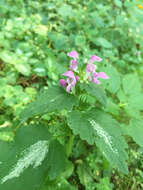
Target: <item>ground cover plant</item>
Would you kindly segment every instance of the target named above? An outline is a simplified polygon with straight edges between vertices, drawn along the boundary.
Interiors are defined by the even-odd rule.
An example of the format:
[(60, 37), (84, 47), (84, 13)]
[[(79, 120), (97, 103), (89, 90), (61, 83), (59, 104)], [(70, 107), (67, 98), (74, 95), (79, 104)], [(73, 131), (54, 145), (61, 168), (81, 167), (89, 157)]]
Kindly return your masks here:
[(71, 0), (30, 0), (0, 0), (0, 7), (0, 151), (0, 190), (70, 190), (115, 190), (136, 190), (143, 189), (143, 106), (143, 56), (142, 52), (143, 44), (143, 2), (132, 0), (121, 1), (117, 0)]

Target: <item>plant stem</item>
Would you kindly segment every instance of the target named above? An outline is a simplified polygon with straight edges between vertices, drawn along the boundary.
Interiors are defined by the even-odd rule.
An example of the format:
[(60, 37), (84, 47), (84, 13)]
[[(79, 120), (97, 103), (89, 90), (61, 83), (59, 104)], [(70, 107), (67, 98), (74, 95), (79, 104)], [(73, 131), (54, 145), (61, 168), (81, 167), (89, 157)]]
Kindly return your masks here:
[(74, 135), (72, 134), (69, 139), (68, 143), (66, 147), (66, 151), (67, 157), (69, 157), (71, 153), (74, 140)]

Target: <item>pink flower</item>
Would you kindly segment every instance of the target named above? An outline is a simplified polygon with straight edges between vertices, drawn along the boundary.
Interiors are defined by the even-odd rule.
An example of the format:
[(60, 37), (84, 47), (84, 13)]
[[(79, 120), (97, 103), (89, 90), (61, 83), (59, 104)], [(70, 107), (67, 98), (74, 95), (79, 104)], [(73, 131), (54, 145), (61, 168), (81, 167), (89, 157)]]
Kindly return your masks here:
[(72, 51), (68, 53), (67, 52), (67, 56), (71, 57), (75, 59), (79, 58), (78, 57), (78, 53), (76, 51)]
[(90, 58), (89, 63), (92, 63), (96, 61), (98, 62), (102, 61), (102, 59), (96, 55), (92, 55)]
[(63, 75), (69, 78), (65, 79), (67, 80), (61, 79), (60, 78), (60, 82), (59, 80), (61, 86), (67, 89), (65, 90), (68, 92), (70, 92), (70, 90), (73, 90), (76, 84), (79, 79), (79, 77), (74, 75), (74, 73), (73, 72), (69, 70), (70, 71), (65, 72)]
[(67, 85), (66, 80), (62, 79), (60, 79), (59, 82), (61, 86), (65, 88)]
[(96, 65), (92, 64), (93, 63), (88, 63), (86, 67), (86, 71), (89, 72), (95, 72), (96, 68)]
[(86, 70), (87, 74), (86, 74), (89, 81), (94, 82), (92, 83), (100, 84), (100, 80), (99, 82), (98, 78), (108, 79), (109, 77), (103, 72), (101, 72), (97, 73), (96, 70), (97, 69), (96, 65), (93, 64), (94, 61), (96, 61), (100, 62), (102, 59), (99, 57), (95, 55), (94, 55), (90, 57), (90, 61), (89, 59), (87, 66), (86, 64)]

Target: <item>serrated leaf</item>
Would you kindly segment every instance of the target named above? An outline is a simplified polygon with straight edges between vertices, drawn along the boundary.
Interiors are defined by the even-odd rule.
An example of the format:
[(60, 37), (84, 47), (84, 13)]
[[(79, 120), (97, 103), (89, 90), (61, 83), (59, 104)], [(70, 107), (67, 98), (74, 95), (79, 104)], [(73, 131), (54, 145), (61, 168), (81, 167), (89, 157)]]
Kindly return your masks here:
[(57, 87), (52, 87), (38, 95), (37, 99), (26, 107), (22, 112), (20, 115), (20, 119), (21, 121), (25, 121), (29, 118), (31, 118), (37, 115), (45, 114), (45, 113), (64, 109), (71, 110), (74, 104), (76, 104), (77, 100), (73, 95), (69, 94), (62, 89), (63, 88)]
[(125, 161), (126, 161), (128, 157), (126, 152), (125, 149), (126, 147), (127, 149), (127, 145), (123, 137), (122, 138), (121, 130), (119, 127), (119, 125), (111, 116), (100, 111), (95, 111), (93, 110), (89, 112), (89, 117), (90, 115), (89, 121), (91, 125), (96, 132), (97, 135), (96, 142), (97, 145), (109, 162), (111, 164), (122, 172), (126, 174), (128, 171), (127, 165)]
[(3, 154), (0, 154), (0, 189), (4, 189), (9, 190), (13, 189), (16, 190), (25, 190), (25, 188), (32, 190), (38, 189), (44, 181), (45, 177), (45, 172), (53, 179), (59, 175), (60, 175), (64, 168), (66, 161), (65, 156), (65, 152), (63, 146), (56, 141), (52, 140), (51, 136), (48, 131), (48, 130), (45, 126), (35, 125), (31, 125), (29, 126), (21, 127), (17, 132), (15, 138), (15, 142), (9, 143), (0, 142), (0, 148), (3, 149)]
[[(68, 119), (68, 123), (70, 127), (75, 135), (79, 134), (82, 140), (86, 140), (89, 144), (93, 144), (96, 142), (97, 145), (109, 162), (111, 164), (125, 174), (128, 173), (128, 169), (126, 163), (127, 158), (128, 158), (125, 148), (127, 148), (127, 145), (123, 137), (122, 138), (121, 130), (118, 123), (109, 115), (104, 113), (104, 112), (93, 110), (92, 110), (87, 113), (86, 114), (78, 111), (74, 111), (70, 113)], [(95, 139), (95, 135), (96, 133), (97, 137)]]
[(132, 94), (139, 93), (141, 90), (141, 84), (137, 75), (138, 74), (128, 74), (124, 76), (122, 84), (123, 84), (123, 89), (126, 95), (130, 95)]
[(132, 119), (130, 122), (129, 126), (125, 127), (125, 130), (129, 136), (131, 136), (136, 143), (141, 146), (143, 146), (143, 135), (142, 137), (143, 131), (143, 122), (142, 120)]
[(107, 98), (104, 90), (103, 87), (100, 86), (92, 83), (88, 84), (80, 84), (80, 88), (83, 90), (84, 88), (88, 94), (92, 96), (95, 96), (99, 102), (105, 106), (106, 106), (106, 102), (107, 104), (106, 100)]
[(88, 119), (87, 115), (81, 112), (78, 111), (74, 111), (70, 113), (68, 119), (68, 124), (73, 131), (73, 132), (75, 135), (79, 134), (82, 140), (86, 140), (89, 144), (93, 144), (95, 140), (94, 133), (95, 133), (93, 129), (88, 120)]

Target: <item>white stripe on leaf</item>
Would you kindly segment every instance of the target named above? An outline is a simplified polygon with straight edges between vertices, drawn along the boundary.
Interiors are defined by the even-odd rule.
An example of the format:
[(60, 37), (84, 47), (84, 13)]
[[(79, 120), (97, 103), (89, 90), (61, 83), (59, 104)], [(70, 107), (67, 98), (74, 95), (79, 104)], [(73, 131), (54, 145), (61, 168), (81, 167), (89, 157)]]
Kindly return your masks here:
[(48, 151), (49, 144), (48, 141), (44, 140), (46, 141), (42, 140), (44, 141), (39, 141), (36, 143), (32, 145), (26, 149), (22, 152), (22, 158), (20, 158), (17, 162), (17, 163), (10, 172), (10, 173), (1, 179), (1, 183), (3, 183), (10, 179), (17, 177), (19, 177), (21, 173), (31, 165), (33, 165), (33, 168), (35, 168), (41, 165), (42, 161), (44, 160), (46, 155)]

